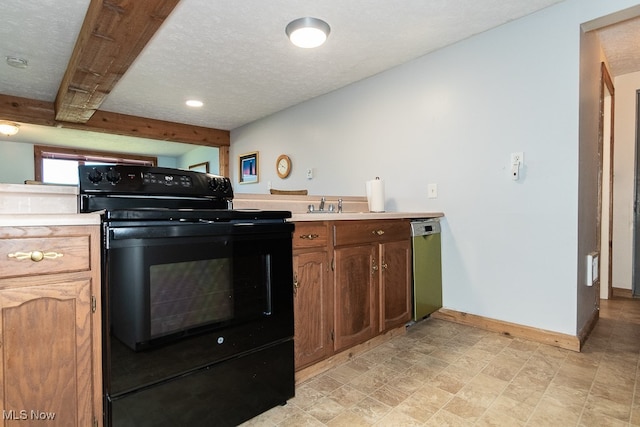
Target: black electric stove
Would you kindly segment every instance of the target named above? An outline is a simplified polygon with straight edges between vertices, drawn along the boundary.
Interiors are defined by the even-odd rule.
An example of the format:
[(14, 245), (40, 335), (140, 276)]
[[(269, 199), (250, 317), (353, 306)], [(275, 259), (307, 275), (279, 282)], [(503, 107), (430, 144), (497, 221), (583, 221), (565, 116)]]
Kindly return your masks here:
[(293, 224), (287, 221), (290, 211), (232, 210), (233, 192), (229, 178), (204, 173), (174, 169), (136, 166), (80, 166), (80, 212), (103, 211), (102, 279), (103, 367), (105, 426), (230, 426), (239, 424), (274, 406), (283, 404), (294, 395), (292, 238)]

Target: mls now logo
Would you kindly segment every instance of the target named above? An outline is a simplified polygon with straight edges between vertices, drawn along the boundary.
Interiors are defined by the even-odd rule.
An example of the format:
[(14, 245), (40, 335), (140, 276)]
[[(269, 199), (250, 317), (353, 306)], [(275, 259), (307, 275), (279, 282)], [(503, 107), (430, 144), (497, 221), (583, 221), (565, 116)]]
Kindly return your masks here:
[(53, 412), (47, 412), (35, 410), (3, 410), (3, 420), (54, 420), (56, 414)]

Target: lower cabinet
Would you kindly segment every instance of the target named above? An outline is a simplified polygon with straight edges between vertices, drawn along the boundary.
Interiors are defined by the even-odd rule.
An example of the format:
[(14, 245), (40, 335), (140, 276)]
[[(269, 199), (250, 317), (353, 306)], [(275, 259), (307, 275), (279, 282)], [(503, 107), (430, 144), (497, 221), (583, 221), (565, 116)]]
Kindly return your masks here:
[(333, 353), (332, 331), (333, 300), (332, 283), (330, 272), (329, 255), (327, 251), (327, 244), (329, 237), (327, 223), (317, 223), (297, 223), (295, 228), (293, 247), (294, 290), (295, 364), (297, 370), (306, 367), (327, 357)]
[(379, 297), (377, 267), (376, 263), (377, 255), (377, 248), (373, 245), (341, 247), (334, 250), (335, 264), (335, 321), (334, 325), (335, 335), (335, 350), (338, 351), (365, 341), (375, 336), (378, 331), (378, 301)]
[(66, 226), (62, 227), (0, 227), (0, 376), (0, 410), (7, 425), (26, 421), (26, 425), (34, 425), (43, 422), (48, 425), (102, 426), (102, 394), (101, 379), (99, 250), (100, 238), (99, 226)]
[(380, 244), (380, 289), (381, 293), (380, 300), (380, 331), (387, 331), (407, 323), (411, 319), (412, 307), (411, 289), (412, 271), (412, 257), (410, 240), (404, 239)]
[(411, 319), (411, 256), (410, 225), (408, 220), (359, 220), (355, 221), (297, 222), (293, 243), (294, 253), (294, 277), (296, 369), (303, 368), (326, 358), (335, 353), (364, 342), (380, 334), (403, 325)]

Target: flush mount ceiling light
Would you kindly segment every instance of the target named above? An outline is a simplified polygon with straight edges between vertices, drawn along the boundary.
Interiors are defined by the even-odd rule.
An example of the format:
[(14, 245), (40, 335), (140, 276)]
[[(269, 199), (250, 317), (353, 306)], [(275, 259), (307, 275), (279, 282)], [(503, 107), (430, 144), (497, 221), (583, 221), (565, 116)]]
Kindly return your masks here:
[(6, 56), (5, 59), (7, 64), (15, 68), (19, 68), (23, 69), (27, 68), (28, 64), (28, 62), (26, 59), (17, 57), (10, 56)]
[(185, 102), (187, 106), (192, 107), (197, 107), (195, 108), (201, 107), (203, 106), (203, 102), (199, 100), (191, 99)]
[(297, 46), (303, 48), (314, 48), (323, 44), (326, 40), (330, 32), (330, 27), (325, 21), (311, 17), (305, 17), (294, 20), (288, 24), (285, 30), (287, 35), (292, 43)]
[(0, 134), (2, 134), (6, 136), (12, 136), (18, 133), (19, 129), (19, 125), (16, 123), (4, 121), (0, 121)]

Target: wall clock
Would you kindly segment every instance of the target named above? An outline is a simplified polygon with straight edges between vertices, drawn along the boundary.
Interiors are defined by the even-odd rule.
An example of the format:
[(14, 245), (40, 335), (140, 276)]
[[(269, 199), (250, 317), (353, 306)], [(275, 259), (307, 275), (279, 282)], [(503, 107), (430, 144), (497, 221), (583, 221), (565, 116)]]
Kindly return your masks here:
[(291, 169), (292, 165), (291, 160), (287, 155), (281, 154), (277, 159), (276, 164), (276, 168), (278, 176), (283, 179), (289, 176)]

